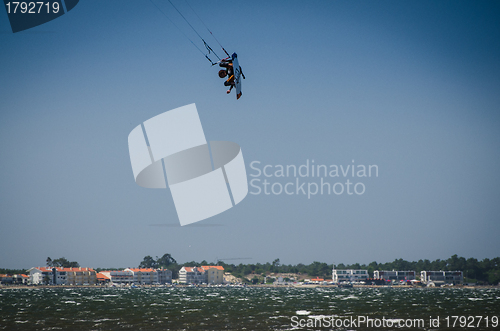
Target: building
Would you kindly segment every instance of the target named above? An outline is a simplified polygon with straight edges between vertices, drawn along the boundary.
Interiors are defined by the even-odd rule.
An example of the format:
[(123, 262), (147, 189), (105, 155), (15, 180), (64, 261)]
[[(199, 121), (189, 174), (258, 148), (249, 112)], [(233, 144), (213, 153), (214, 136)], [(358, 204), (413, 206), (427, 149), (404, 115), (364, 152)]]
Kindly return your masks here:
[(365, 282), (368, 278), (368, 272), (367, 270), (357, 269), (337, 269), (333, 268), (332, 273), (332, 278), (334, 283), (351, 282), (361, 282), (361, 281)]
[(158, 275), (158, 282), (161, 284), (171, 284), (172, 282), (172, 271), (167, 269), (157, 269)]
[(124, 269), (129, 270), (133, 272), (134, 278), (134, 283), (139, 284), (151, 285), (158, 284), (164, 284), (172, 282), (172, 271), (167, 269), (138, 268), (134, 268), (130, 269)]
[(109, 278), (110, 282), (118, 284), (132, 284), (150, 285), (172, 283), (172, 271), (167, 269), (138, 268), (127, 268), (123, 270), (117, 270), (101, 271), (100, 273), (104, 276)]
[(205, 282), (208, 284), (222, 284), (224, 280), (224, 268), (221, 266), (202, 266), (201, 268), (204, 270), (205, 274)]
[(0, 274), (0, 284), (12, 284), (13, 282), (13, 277), (7, 274)]
[(128, 268), (124, 270), (127, 271), (131, 271), (133, 276), (133, 283), (136, 284), (147, 285), (158, 284), (158, 274), (155, 269), (149, 268)]
[(322, 278), (317, 277), (315, 278), (310, 279), (310, 282), (314, 284), (322, 284), (326, 283), (324, 279)]
[(29, 274), (29, 283), (33, 285), (45, 284), (52, 285), (59, 285), (66, 284), (66, 276), (65, 272), (58, 271), (57, 268), (45, 267), (35, 267), (28, 270)]
[(179, 272), (179, 282), (187, 284), (200, 284), (204, 283), (209, 284), (222, 284), (224, 281), (224, 268), (221, 266), (203, 266), (199, 267), (182, 267)]
[(414, 271), (381, 271), (378, 270), (374, 271), (374, 278), (377, 279), (381, 279), (394, 281), (398, 281), (415, 280), (416, 278), (416, 272)]
[(435, 285), (448, 284), (463, 284), (463, 271), (421, 271), (421, 279), (422, 283), (427, 284), (434, 283)]
[(29, 276), (25, 274), (17, 274), (13, 275), (13, 282), (16, 284), (28, 284), (29, 280)]
[(275, 285), (282, 285), (286, 284), (284, 282), (284, 280), (282, 276), (277, 276), (279, 277), (274, 279), (276, 280), (272, 283)]
[(132, 271), (130, 270), (124, 269), (126, 270), (117, 270), (101, 271), (100, 273), (109, 278), (111, 282), (111, 283), (124, 284), (130, 284), (134, 282), (134, 275)]
[(97, 284), (97, 278), (96, 271), (90, 268), (84, 268), (78, 267), (80, 268), (61, 268), (66, 273), (67, 281), (66, 285), (93, 285)]
[(22, 274), (16, 274), (12, 275), (6, 274), (0, 274), (0, 284), (27, 284), (29, 279), (28, 275)]
[(98, 272), (97, 274), (96, 272), (97, 282), (98, 284), (103, 285), (109, 283), (110, 283), (111, 280), (110, 277), (100, 272)]
[(205, 270), (203, 268), (199, 267), (182, 267), (179, 271), (179, 281), (180, 283), (191, 284), (201, 284), (206, 282), (205, 274)]
[(28, 270), (29, 272), (29, 283), (35, 285), (41, 284), (54, 285), (93, 285), (97, 283), (97, 279), (95, 270), (88, 268), (84, 268), (80, 267), (76, 268), (48, 267), (35, 267)]

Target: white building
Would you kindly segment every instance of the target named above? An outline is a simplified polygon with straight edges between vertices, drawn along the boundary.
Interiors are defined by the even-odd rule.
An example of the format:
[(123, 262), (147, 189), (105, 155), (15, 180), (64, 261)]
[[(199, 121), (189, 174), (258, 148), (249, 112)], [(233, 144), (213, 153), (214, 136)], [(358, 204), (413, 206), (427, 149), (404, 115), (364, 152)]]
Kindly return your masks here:
[(134, 282), (134, 273), (130, 270), (125, 269), (127, 270), (117, 270), (101, 271), (100, 273), (104, 274), (106, 276), (110, 279), (111, 283), (122, 284), (130, 284)]
[(127, 271), (131, 271), (133, 276), (133, 283), (136, 284), (146, 285), (157, 284), (159, 283), (158, 278), (158, 273), (155, 269), (149, 268), (128, 268), (124, 270)]
[(463, 271), (421, 271), (421, 279), (422, 283), (426, 284), (433, 283), (437, 285), (444, 284), (463, 284)]
[(172, 271), (167, 269), (138, 268), (127, 268), (123, 270), (117, 270), (103, 271), (99, 272), (109, 278), (112, 283), (121, 284), (138, 284), (145, 285), (164, 284), (172, 282)]
[(200, 284), (204, 283), (209, 284), (222, 284), (224, 281), (224, 268), (221, 266), (203, 266), (199, 267), (182, 267), (179, 272), (179, 282), (187, 284)]
[(58, 268), (44, 267), (35, 267), (28, 270), (29, 274), (29, 283), (35, 285), (43, 284), (54, 285), (59, 285), (66, 284), (66, 276), (65, 272), (61, 272), (56, 269)]
[(374, 272), (374, 278), (378, 279), (382, 279), (394, 281), (396, 281), (415, 280), (416, 276), (416, 272), (414, 271), (385, 271), (387, 270), (381, 271), (377, 270), (375, 271)]
[(29, 280), (29, 276), (24, 274), (17, 274), (13, 275), (13, 282), (16, 284), (28, 284)]
[(206, 283), (206, 277), (204, 269), (200, 267), (182, 267), (179, 271), (179, 281), (180, 283), (191, 284), (197, 284)]
[(351, 282), (359, 282), (363, 281), (365, 282), (368, 278), (368, 272), (367, 270), (357, 269), (337, 269), (333, 268), (332, 273), (332, 279), (334, 283)]
[(48, 267), (35, 267), (28, 270), (29, 274), (29, 283), (35, 285), (39, 284), (58, 285), (93, 285), (97, 283), (97, 279), (95, 269), (78, 267), (76, 268)]

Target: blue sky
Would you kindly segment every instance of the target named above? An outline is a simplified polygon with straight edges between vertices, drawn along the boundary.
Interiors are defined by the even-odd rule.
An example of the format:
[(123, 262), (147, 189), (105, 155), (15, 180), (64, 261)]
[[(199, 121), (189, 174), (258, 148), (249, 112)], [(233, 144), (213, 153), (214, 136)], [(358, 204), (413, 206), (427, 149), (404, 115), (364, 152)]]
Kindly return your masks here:
[[(499, 152), (500, 142), (500, 4), (490, 1), (274, 1), (189, 1), (192, 6), (228, 51), (237, 51), (245, 76), (242, 99), (227, 94), (216, 69), (149, 1), (87, 0), (56, 20), (13, 35), (5, 11), (0, 10), (0, 232), (1, 268), (26, 268), (43, 265), (47, 257), (64, 257), (88, 267), (134, 267), (147, 255), (158, 256), (169, 253), (180, 262), (245, 257), (253, 259), (233, 262), (266, 263), (278, 258), (285, 264), (320, 262), (339, 263), (447, 258), (454, 254), (481, 259), (500, 256)], [(249, 163), (260, 160), (261, 165), (303, 165), (307, 160), (326, 165), (377, 164), (380, 176), (353, 180), (363, 182), (367, 190), (361, 195), (281, 195), (249, 194), (237, 207), (192, 226), (180, 227), (169, 190), (143, 189), (134, 183), (126, 140), (132, 128), (157, 114), (195, 102), (208, 140), (236, 141), (242, 148), (248, 175), (255, 174)], [(166, 0), (154, 0), (199, 47), (204, 47)], [(175, 3), (214, 49), (218, 46), (182, 0)], [(269, 178), (284, 185), (296, 178)], [(325, 178), (333, 183), (346, 178)]]

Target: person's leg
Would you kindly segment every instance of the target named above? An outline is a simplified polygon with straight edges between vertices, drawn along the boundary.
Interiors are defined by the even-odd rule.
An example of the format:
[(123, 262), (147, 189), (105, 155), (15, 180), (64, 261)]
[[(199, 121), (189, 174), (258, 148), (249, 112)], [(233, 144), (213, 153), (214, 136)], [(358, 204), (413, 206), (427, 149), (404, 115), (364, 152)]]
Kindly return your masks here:
[(229, 90), (227, 90), (228, 95), (229, 94), (234, 86), (234, 82), (225, 81), (224, 84), (225, 86), (229, 86), (230, 87)]

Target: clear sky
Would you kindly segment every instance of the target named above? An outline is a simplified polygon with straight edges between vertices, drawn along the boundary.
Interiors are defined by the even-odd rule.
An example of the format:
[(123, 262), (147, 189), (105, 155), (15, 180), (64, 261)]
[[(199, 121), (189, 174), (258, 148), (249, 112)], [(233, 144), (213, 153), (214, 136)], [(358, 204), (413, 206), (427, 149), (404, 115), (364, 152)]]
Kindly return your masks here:
[[(42, 25), (13, 35), (4, 9), (0, 13), (0, 268), (27, 268), (44, 265), (46, 257), (65, 257), (86, 267), (136, 267), (146, 255), (159, 256), (169, 252), (179, 262), (245, 257), (251, 260), (226, 260), (235, 263), (266, 263), (278, 258), (285, 264), (320, 262), (351, 263), (387, 262), (396, 259), (445, 259), (454, 254), (481, 259), (500, 256), (500, 3), (496, 1), (188, 1), (228, 51), (237, 53), (245, 76), (242, 99), (227, 94), (215, 67), (147, 0), (84, 0), (64, 16)], [(190, 226), (180, 227), (170, 191), (140, 188), (134, 181), (128, 151), (127, 136), (134, 127), (157, 114), (195, 102), (207, 140), (229, 140), (241, 145), (249, 179), (267, 180), (277, 188), (296, 182), (296, 177), (254, 177), (258, 172), (250, 166), (283, 165), (323, 164), (328, 166), (377, 165), (379, 177), (323, 177), (328, 183), (363, 183), (364, 194), (318, 194), (309, 198), (303, 194), (258, 194), (252, 185), (249, 194), (240, 204), (226, 212)], [(172, 0), (216, 51), (217, 44), (183, 0)], [(204, 46), (166, 0), (154, 0), (200, 48)], [(303, 183), (321, 183), (318, 177), (297, 177)]]

